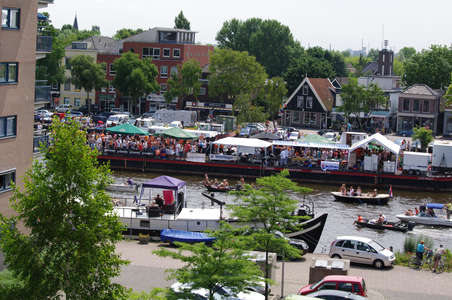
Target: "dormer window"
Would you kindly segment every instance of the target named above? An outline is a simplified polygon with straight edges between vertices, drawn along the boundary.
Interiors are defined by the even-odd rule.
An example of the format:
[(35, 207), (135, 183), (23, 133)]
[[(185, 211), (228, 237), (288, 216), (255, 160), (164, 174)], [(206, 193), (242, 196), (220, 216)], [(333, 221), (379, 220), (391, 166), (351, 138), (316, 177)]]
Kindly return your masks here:
[(309, 86), (305, 85), (303, 87), (303, 95), (308, 95), (308, 87)]
[(73, 42), (72, 45), (72, 49), (87, 49), (87, 43), (85, 42)]

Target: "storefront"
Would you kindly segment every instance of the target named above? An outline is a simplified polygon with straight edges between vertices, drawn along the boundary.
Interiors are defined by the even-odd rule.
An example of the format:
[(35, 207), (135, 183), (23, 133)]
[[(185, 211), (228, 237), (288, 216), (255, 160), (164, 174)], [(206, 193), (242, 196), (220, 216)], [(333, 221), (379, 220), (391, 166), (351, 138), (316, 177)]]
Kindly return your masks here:
[(115, 95), (105, 94), (100, 94), (99, 97), (99, 103), (103, 111), (109, 111), (113, 108), (115, 108)]
[(423, 127), (428, 126), (433, 130), (435, 127), (435, 120), (434, 115), (430, 114), (414, 115), (416, 114), (401, 114), (399, 113), (398, 117), (397, 130), (398, 132), (407, 130), (411, 129), (415, 127)]

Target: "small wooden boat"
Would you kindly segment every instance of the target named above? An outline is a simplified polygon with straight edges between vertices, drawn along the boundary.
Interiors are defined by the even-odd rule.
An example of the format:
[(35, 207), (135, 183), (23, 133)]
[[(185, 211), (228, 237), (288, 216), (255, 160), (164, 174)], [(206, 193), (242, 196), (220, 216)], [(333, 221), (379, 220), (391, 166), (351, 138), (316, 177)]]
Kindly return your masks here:
[(362, 203), (377, 205), (384, 205), (388, 204), (390, 198), (390, 194), (379, 194), (375, 197), (365, 195), (357, 196), (342, 195), (342, 193), (340, 192), (332, 192), (330, 193), (334, 196), (336, 201), (339, 201), (349, 203), (359, 203), (364, 204)]
[(208, 191), (213, 192), (225, 192), (234, 191), (237, 189), (229, 187), (227, 188), (222, 189), (218, 188), (208, 185), (204, 182), (203, 183), (205, 187), (206, 187)]
[(138, 185), (136, 184), (131, 185), (121, 184), (112, 184), (108, 186), (105, 189), (109, 191), (129, 192), (132, 193), (136, 192), (138, 189)]
[(378, 223), (363, 219), (362, 221), (355, 221), (355, 224), (358, 226), (370, 228), (380, 230), (391, 230), (396, 231), (405, 232), (413, 230), (414, 226), (414, 223), (392, 222), (387, 222), (384, 224), (378, 224)]

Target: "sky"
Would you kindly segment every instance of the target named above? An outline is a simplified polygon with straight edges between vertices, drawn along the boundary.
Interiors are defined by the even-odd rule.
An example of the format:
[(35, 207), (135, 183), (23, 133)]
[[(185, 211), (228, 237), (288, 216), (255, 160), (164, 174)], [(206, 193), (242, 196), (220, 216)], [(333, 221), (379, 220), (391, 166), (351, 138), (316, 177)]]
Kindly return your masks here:
[(294, 38), (305, 48), (317, 46), (327, 49), (343, 51), (347, 49), (360, 50), (361, 47), (382, 49), (383, 39), (388, 41), (388, 47), (396, 52), (405, 47), (413, 47), (418, 51), (429, 48), (431, 44), (451, 46), (452, 41), (450, 33), (452, 22), (450, 15), (452, 8), (452, 0), (392, 0), (369, 1), (357, 0), (281, 0), (277, 1), (260, 0), (106, 0), (54, 0), (54, 3), (38, 12), (48, 11), (53, 25), (58, 28), (65, 24), (72, 24), (77, 13), (79, 29), (91, 29), (91, 25), (99, 25), (103, 36), (113, 36), (117, 30), (124, 28), (136, 29), (141, 28), (145, 30), (156, 27), (174, 27), (174, 20), (181, 10), (190, 23), (192, 31), (196, 31), (196, 41), (205, 44), (216, 44), (215, 36), (222, 27), (224, 22), (234, 18), (244, 21), (250, 18), (255, 18), (276, 20), (289, 27)]

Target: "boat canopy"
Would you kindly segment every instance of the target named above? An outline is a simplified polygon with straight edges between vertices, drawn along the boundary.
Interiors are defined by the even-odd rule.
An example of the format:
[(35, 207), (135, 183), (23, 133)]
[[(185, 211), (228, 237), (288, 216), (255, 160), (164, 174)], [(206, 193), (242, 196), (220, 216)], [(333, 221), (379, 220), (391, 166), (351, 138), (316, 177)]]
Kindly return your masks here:
[(243, 138), (229, 137), (225, 137), (227, 138), (220, 139), (212, 143), (213, 144), (225, 145), (230, 146), (246, 147), (255, 148), (267, 148), (271, 146), (272, 144), (268, 142), (259, 139), (251, 138)]
[(443, 209), (444, 205), (443, 204), (435, 203), (428, 203), (426, 204), (428, 208), (435, 209)]
[[(398, 162), (398, 158), (400, 150), (400, 146), (391, 141), (379, 133), (375, 133), (375, 134), (363, 140), (352, 145), (349, 150), (348, 157), (348, 162), (350, 159), (350, 153), (360, 147), (364, 147), (371, 142), (375, 141), (382, 145), (383, 147), (396, 155), (396, 162)], [(395, 169), (395, 174), (397, 171), (397, 166)]]
[(183, 189), (184, 195), (184, 200), (185, 204), (187, 195), (186, 190), (186, 182), (169, 176), (160, 176), (142, 184), (141, 189), (140, 198), (139, 202), (141, 203), (142, 198), (146, 190), (149, 189), (149, 200), (152, 199), (152, 189), (157, 188), (157, 189), (172, 190), (175, 195), (173, 196), (176, 201), (176, 206), (179, 205), (177, 196), (180, 189)]
[(296, 147), (304, 147), (317, 148), (338, 149), (342, 149), (346, 150), (350, 148), (348, 145), (344, 144), (340, 144), (332, 143), (334, 144), (316, 143), (306, 142), (286, 141), (273, 141), (272, 144), (274, 145), (278, 145)]

